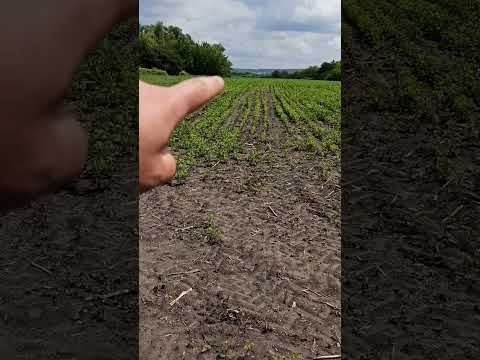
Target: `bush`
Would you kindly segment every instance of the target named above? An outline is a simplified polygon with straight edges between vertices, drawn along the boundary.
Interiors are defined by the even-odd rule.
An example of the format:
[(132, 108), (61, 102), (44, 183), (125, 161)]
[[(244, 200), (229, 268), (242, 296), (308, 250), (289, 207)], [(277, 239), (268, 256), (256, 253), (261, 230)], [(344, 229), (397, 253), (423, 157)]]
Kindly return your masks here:
[(189, 73), (184, 70), (183, 70), (181, 71), (180, 71), (179, 75), (182, 76), (191, 76)]

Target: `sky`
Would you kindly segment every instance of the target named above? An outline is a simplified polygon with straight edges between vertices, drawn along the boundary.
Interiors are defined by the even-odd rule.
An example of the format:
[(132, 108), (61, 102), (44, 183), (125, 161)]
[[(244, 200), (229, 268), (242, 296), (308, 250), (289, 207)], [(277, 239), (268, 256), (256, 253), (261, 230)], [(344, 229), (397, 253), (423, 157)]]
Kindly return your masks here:
[(167, 25), (174, 25), (179, 27), (186, 33), (190, 34), (195, 41), (204, 41), (220, 43), (226, 48), (226, 53), (235, 68), (261, 68), (290, 69), (303, 68), (313, 65), (320, 65), (323, 61), (341, 60), (341, 0), (140, 0), (140, 24), (152, 24), (160, 21)]

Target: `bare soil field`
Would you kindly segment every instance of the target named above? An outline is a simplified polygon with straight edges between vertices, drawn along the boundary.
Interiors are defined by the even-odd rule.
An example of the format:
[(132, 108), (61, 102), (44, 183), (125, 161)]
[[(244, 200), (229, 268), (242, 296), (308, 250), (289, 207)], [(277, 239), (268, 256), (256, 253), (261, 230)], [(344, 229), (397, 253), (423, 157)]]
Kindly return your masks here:
[(27, 207), (13, 211), (0, 218), (0, 350), (0, 358), (26, 360), (42, 359), (61, 360), (71, 359), (88, 360), (127, 360), (136, 357), (138, 337), (136, 331), (138, 315), (138, 257), (136, 228), (137, 210), (137, 181), (134, 176), (137, 170), (136, 159), (119, 159), (111, 178), (102, 180), (86, 176), (54, 195), (41, 199)]

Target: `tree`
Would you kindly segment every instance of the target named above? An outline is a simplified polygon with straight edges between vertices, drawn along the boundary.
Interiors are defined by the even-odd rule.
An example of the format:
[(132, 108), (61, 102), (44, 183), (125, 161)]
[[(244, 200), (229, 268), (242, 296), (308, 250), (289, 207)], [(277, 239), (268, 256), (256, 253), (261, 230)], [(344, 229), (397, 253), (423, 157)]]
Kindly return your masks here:
[(182, 30), (178, 27), (172, 26), (164, 26), (161, 22), (153, 25), (144, 25), (140, 26), (140, 34), (139, 38), (140, 46), (140, 66), (150, 68), (154, 67), (166, 70), (168, 73), (178, 75), (182, 70), (194, 75), (213, 75), (230, 76), (232, 65), (225, 53), (225, 48), (220, 44), (210, 44), (206, 42), (198, 43), (194, 41), (188, 34), (184, 34)]
[(280, 71), (276, 70), (275, 69), (272, 73), (272, 77), (275, 78), (280, 78)]
[(331, 62), (325, 62), (320, 66), (312, 66), (302, 70), (297, 71), (291, 74), (286, 71), (282, 71), (274, 70), (271, 76), (274, 78), (286, 78), (303, 79), (324, 80), (341, 81), (341, 61), (333, 61)]

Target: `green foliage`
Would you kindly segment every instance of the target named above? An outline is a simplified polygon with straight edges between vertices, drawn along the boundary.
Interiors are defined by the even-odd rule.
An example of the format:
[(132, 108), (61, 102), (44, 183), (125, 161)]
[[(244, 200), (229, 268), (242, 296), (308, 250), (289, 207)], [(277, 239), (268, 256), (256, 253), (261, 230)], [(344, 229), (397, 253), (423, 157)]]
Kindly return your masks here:
[(307, 79), (318, 80), (341, 81), (341, 61), (333, 61), (331, 62), (324, 62), (320, 67), (316, 66), (309, 67), (309, 68), (292, 73), (286, 71), (282, 71), (276, 70), (272, 72), (271, 78), (283, 78), (285, 79), (289, 78), (294, 79)]
[(138, 19), (133, 19), (122, 24), (115, 29), (88, 58), (80, 67), (74, 80), (72, 91), (67, 100), (74, 103), (80, 114), (80, 120), (89, 132), (89, 158), (87, 172), (97, 176), (110, 176), (116, 160), (120, 155), (129, 154), (136, 157), (138, 138), (138, 59), (137, 55)]
[(272, 359), (273, 360), (304, 360), (304, 356), (303, 353), (298, 352), (294, 352), (289, 355), (285, 356), (281, 355), (274, 355)]
[(250, 165), (254, 166), (257, 165), (258, 161), (259, 161), (259, 157), (257, 151), (254, 149), (252, 149), (249, 154), (247, 160), (248, 161)]
[(340, 82), (301, 80), (277, 80), (273, 88), (274, 96), (274, 108), (277, 115), (283, 123), (286, 129), (292, 136), (290, 143), (295, 149), (323, 156), (332, 155), (339, 158), (340, 142)]
[(194, 41), (188, 34), (184, 34), (180, 28), (173, 26), (164, 26), (161, 22), (154, 25), (140, 25), (139, 41), (140, 61), (142, 67), (149, 68), (155, 67), (163, 69), (172, 75), (186, 75), (190, 74), (197, 75), (211, 75), (230, 76), (232, 65), (225, 54), (225, 48), (220, 44), (212, 44), (205, 42), (199, 43)]
[(221, 229), (216, 225), (215, 220), (215, 214), (211, 212), (209, 213), (208, 214), (208, 219), (206, 227), (206, 235), (208, 240), (216, 242), (221, 239), (220, 238), (222, 233)]
[[(409, 66), (404, 67), (402, 76), (408, 87), (403, 99), (407, 104), (408, 109), (419, 108), (428, 113), (432, 113), (432, 106), (441, 105), (461, 113), (474, 112), (479, 105), (480, 91), (478, 79), (478, 48), (480, 41), (478, 35), (478, 13), (480, 6), (477, 2), (469, 2), (467, 7), (465, 1), (442, 1), (437, 3), (426, 0), (400, 0), (394, 3), (385, 2), (345, 0), (342, 7), (347, 21), (355, 25), (359, 32), (375, 46), (381, 44), (397, 54), (391, 56), (409, 58)], [(430, 87), (431, 91), (426, 93), (425, 89)], [(458, 93), (463, 99), (459, 100)]]
[[(386, 110), (406, 115), (415, 114), (415, 120), (434, 124), (429, 147), (435, 154), (437, 165), (437, 175), (446, 179), (463, 178), (462, 172), (467, 172), (463, 162), (454, 161), (465, 149), (465, 142), (461, 141), (464, 134), (478, 128), (478, 111), (480, 106), (479, 55), (480, 38), (478, 34), (478, 16), (480, 9), (480, 2), (455, 0), (448, 1), (414, 0), (400, 0), (393, 2), (382, 2), (371, 0), (343, 0), (342, 5), (344, 19), (358, 35), (369, 42), (371, 46), (389, 54), (379, 62), (384, 62), (384, 69), (391, 67), (392, 70), (380, 70), (378, 78), (384, 72), (391, 72), (395, 74), (397, 84), (391, 84), (398, 94), (392, 95), (393, 91), (379, 91), (375, 96), (376, 103), (384, 102), (390, 107)], [(354, 41), (350, 33), (343, 40)], [(370, 88), (378, 88), (377, 83)]]
[(287, 71), (283, 70), (282, 71), (276, 70), (274, 70), (271, 76), (274, 78), (293, 78), (293, 74), (291, 74)]

